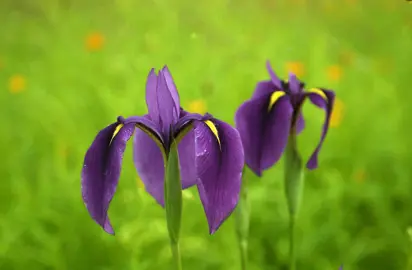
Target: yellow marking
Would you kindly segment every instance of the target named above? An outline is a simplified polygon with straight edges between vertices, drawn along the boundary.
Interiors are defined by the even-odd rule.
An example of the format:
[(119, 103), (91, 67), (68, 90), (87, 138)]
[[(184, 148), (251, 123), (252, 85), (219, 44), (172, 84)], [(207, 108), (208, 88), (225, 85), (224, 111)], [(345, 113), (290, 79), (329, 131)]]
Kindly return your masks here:
[(115, 136), (119, 133), (120, 129), (124, 126), (123, 124), (119, 124), (116, 128), (114, 132), (110, 141), (109, 145), (111, 144)]
[(281, 97), (285, 95), (285, 92), (281, 91), (276, 91), (272, 93), (270, 97), (270, 100), (268, 108), (268, 112), (272, 109), (274, 105)]
[(319, 95), (320, 96), (326, 101), (328, 102), (328, 99), (325, 93), (321, 89), (315, 88), (313, 88), (309, 90), (310, 93), (314, 93)]
[(218, 142), (220, 148), (221, 144), (217, 128), (216, 127), (212, 121), (208, 120), (207, 120), (203, 122), (209, 127), (209, 128), (212, 132), (216, 138)]

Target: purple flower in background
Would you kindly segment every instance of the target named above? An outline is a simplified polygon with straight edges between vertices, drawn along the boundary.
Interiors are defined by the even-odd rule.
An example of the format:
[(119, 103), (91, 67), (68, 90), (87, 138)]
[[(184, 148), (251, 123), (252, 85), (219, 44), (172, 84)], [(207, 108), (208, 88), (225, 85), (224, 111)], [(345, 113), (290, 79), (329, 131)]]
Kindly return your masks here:
[(111, 201), (116, 190), (121, 171), (123, 154), (128, 141), (135, 132), (134, 145), (134, 162), (138, 173), (145, 185), (146, 189), (156, 200), (160, 204), (164, 207), (164, 183), (165, 165), (172, 141), (177, 140), (180, 163), (180, 172), (183, 189), (196, 185), (208, 220), (210, 233), (214, 233), (233, 210), (238, 202), (244, 158), (242, 145), (239, 133), (227, 123), (214, 118), (208, 114), (203, 116), (186, 112), (180, 106), (179, 96), (172, 77), (166, 66), (157, 75), (153, 68), (148, 75), (146, 86), (146, 100), (148, 111), (147, 115), (127, 118), (119, 117), (116, 123), (111, 124), (99, 132), (85, 155), (84, 164), (82, 172), (82, 196), (88, 211), (92, 218), (109, 233), (114, 234), (107, 212)]
[(259, 82), (251, 99), (242, 104), (238, 110), (235, 118), (236, 126), (240, 134), (244, 148), (245, 154), (245, 162), (256, 175), (261, 176), (263, 170), (267, 169), (274, 165), (280, 158), (285, 149), (291, 132), (298, 134), (304, 129), (304, 119), (300, 109), (307, 98), (315, 105), (325, 110), (326, 116), (320, 140), (313, 153), (307, 163), (307, 169), (315, 169), (318, 165), (318, 155), (328, 130), (330, 117), (332, 112), (335, 96), (334, 92), (321, 88), (312, 89), (308, 91), (304, 91), (304, 83), (300, 82), (294, 74), (290, 73), (289, 77), (289, 81), (283, 81), (278, 78), (271, 67), (269, 62), (267, 62), (267, 68), (270, 76), (270, 80)]

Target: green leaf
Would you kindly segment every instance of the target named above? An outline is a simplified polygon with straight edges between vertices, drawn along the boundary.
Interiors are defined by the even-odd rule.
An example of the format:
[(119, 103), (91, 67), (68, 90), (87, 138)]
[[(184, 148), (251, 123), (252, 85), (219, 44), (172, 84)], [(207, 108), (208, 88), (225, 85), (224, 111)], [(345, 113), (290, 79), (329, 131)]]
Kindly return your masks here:
[(284, 154), (285, 156), (285, 165), (284, 169), (285, 190), (289, 212), (292, 217), (296, 216), (299, 209), (300, 204), (301, 200), (303, 187), (304, 183), (304, 175), (302, 159), (297, 149), (296, 138), (293, 134), (289, 138), (287, 147)]
[(179, 161), (177, 143), (173, 140), (168, 156), (166, 165), (165, 176), (165, 204), (167, 224), (170, 239), (172, 243), (178, 243), (179, 239), (181, 225), (182, 211), (182, 191), (180, 175), (179, 168)]

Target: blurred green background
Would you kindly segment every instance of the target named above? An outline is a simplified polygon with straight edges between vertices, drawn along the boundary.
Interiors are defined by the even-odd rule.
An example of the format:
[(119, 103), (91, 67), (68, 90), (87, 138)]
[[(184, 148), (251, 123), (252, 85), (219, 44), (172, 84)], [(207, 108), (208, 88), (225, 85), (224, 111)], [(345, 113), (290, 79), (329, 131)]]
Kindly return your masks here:
[[(99, 1), (63, 0), (0, 0), (0, 107), (1, 123), (0, 142), (0, 269), (117, 270), (169, 269), (171, 259), (163, 210), (145, 193), (133, 167), (131, 146), (126, 150), (120, 185), (110, 210), (111, 219), (117, 233), (115, 237), (105, 234), (89, 217), (80, 196), (80, 173), (84, 154), (97, 132), (120, 116), (142, 115), (146, 112), (144, 93), (145, 80), (150, 68), (168, 65), (176, 81), (184, 106), (191, 111), (207, 111), (231, 123), (237, 107), (250, 96), (257, 81), (268, 78), (265, 68), (267, 58), (282, 77), (291, 69), (310, 86), (321, 86), (335, 90), (338, 96), (331, 129), (320, 156), (320, 169), (308, 173), (297, 232), (298, 270), (337, 269), (343, 262), (346, 270), (396, 270), (412, 269), (412, 238), (407, 232), (412, 224), (412, 147), (410, 119), (412, 112), (412, 6), (403, 0), (333, 0), (253, 0), (211, 0), (198, 2), (186, 0), (103, 0)], [(287, 213), (283, 191), (282, 162), (258, 179), (248, 172), (253, 210), (251, 223), (250, 270), (287, 269), (288, 252)], [(233, 217), (229, 219), (215, 235), (209, 237), (205, 217), (194, 188), (185, 193), (182, 239), (183, 269), (237, 270), (239, 265)], [(299, 144), (306, 158), (314, 148), (319, 136), (324, 113), (308, 104), (304, 107), (308, 127), (300, 138)]]

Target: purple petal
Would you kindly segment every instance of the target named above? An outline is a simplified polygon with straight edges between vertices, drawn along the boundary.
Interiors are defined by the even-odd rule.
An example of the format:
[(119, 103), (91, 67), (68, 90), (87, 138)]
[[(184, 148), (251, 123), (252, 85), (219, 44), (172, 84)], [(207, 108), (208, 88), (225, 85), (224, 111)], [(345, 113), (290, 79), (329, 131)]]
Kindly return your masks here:
[(159, 124), (160, 123), (159, 108), (157, 100), (157, 83), (158, 79), (154, 69), (151, 69), (151, 70), (147, 78), (146, 85), (146, 102), (148, 110), (151, 120), (157, 124)]
[[(183, 189), (189, 188), (197, 183), (197, 179), (195, 163), (195, 134), (193, 129), (187, 133), (179, 143), (178, 148), (179, 154), (180, 170), (182, 185)], [(202, 119), (202, 115), (189, 113), (181, 109), (181, 117), (176, 125), (176, 131), (178, 132), (194, 120), (200, 121)]]
[(219, 120), (211, 120), (215, 126), (219, 141), (209, 127), (205, 123), (201, 122), (197, 123), (194, 130), (195, 134), (196, 168), (199, 181), (198, 186), (199, 193), (205, 212), (208, 221), (210, 234), (214, 233), (231, 213), (234, 209), (238, 202), (241, 182), (242, 172), (244, 165), (244, 155), (241, 140), (238, 131), (229, 125)]
[(145, 186), (146, 191), (160, 204), (164, 207), (164, 163), (162, 153), (159, 147), (151, 137), (140, 129), (136, 129), (133, 142), (133, 158), (136, 169), (139, 176)]
[(309, 159), (307, 163), (307, 168), (311, 170), (318, 168), (318, 155), (323, 143), (328, 131), (330, 119), (332, 113), (335, 97), (335, 95), (333, 91), (322, 89), (314, 89), (316, 90), (308, 91), (307, 95), (313, 104), (325, 110), (326, 115), (322, 130), (321, 138), (319, 143), (315, 150)]
[(286, 146), (291, 126), (291, 119), (293, 110), (288, 96), (282, 96), (276, 101), (271, 111), (268, 113), (268, 107), (270, 96), (266, 96), (259, 99), (253, 99), (246, 102), (240, 107), (236, 113), (235, 120), (236, 125), (241, 137), (245, 153), (245, 157), (246, 163), (249, 167), (256, 175), (261, 176), (263, 171), (274, 165), (280, 158)]
[(161, 70), (157, 79), (157, 101), (159, 110), (160, 122), (160, 126), (162, 127), (162, 131), (166, 134), (169, 134), (169, 130), (171, 126), (172, 126), (177, 122), (180, 110), (180, 107), (176, 107), (175, 102), (170, 91), (169, 91), (167, 83), (164, 75)]
[(270, 113), (266, 119), (266, 125), (264, 133), (263, 141), (264, 145), (262, 147), (261, 166), (262, 170), (266, 170), (276, 164), (281, 157), (285, 149), (287, 144), (291, 126), (293, 112), (293, 108), (291, 104), (288, 96), (283, 96), (275, 103)]
[(305, 121), (303, 115), (302, 111), (301, 113), (300, 111), (298, 117), (296, 124), (296, 134), (299, 134), (304, 130), (305, 126)]
[(302, 90), (301, 83), (297, 78), (295, 74), (291, 73), (289, 75), (289, 82), (288, 80), (289, 86), (289, 90), (290, 90), (292, 94), (301, 92)]
[(272, 82), (277, 89), (282, 89), (282, 82), (279, 78), (275, 73), (273, 70), (269, 61), (267, 61), (266, 64), (267, 69), (270, 76)]
[[(134, 139), (134, 149), (133, 154), (135, 167), (140, 178), (144, 184), (147, 192), (161, 205), (164, 206), (164, 162), (162, 152), (158, 145), (151, 137), (141, 130), (136, 129)], [(194, 137), (194, 131), (189, 131), (178, 145), (180, 164), (180, 169), (182, 185), (182, 188), (185, 189), (196, 184), (195, 158)], [(182, 111), (183, 119), (198, 118), (196, 115), (192, 115)], [(146, 114), (144, 117), (149, 118)]]
[(269, 80), (270, 81), (262, 81), (257, 83), (255, 90), (253, 94), (252, 99), (256, 99), (260, 98), (264, 96), (267, 96), (273, 93), (276, 89), (273, 83)]
[(176, 108), (180, 108), (180, 100), (178, 92), (172, 76), (167, 66), (163, 66), (165, 67), (162, 69), (166, 82), (168, 88), (174, 101), (175, 105)]
[(182, 184), (182, 189), (185, 189), (197, 184), (197, 176), (195, 164), (195, 133), (193, 129), (187, 133), (180, 142), (178, 146), (179, 157), (180, 167), (180, 173)]
[(136, 125), (132, 123), (124, 125), (119, 123), (114, 123), (99, 132), (92, 144), (86, 153), (82, 173), (82, 196), (87, 209), (92, 218), (110, 234), (114, 234), (114, 231), (109, 221), (107, 212), (111, 201), (115, 193), (120, 175), (123, 156), (127, 142), (132, 135)]

